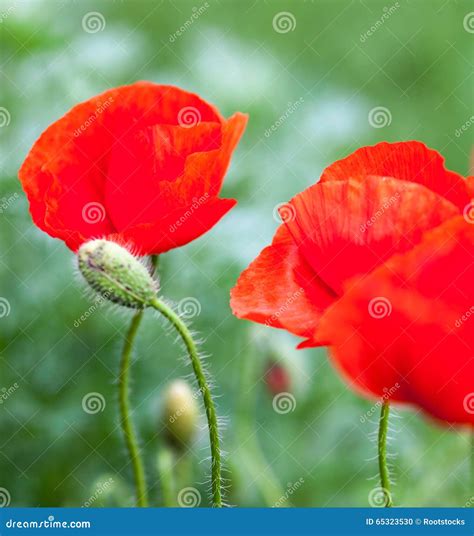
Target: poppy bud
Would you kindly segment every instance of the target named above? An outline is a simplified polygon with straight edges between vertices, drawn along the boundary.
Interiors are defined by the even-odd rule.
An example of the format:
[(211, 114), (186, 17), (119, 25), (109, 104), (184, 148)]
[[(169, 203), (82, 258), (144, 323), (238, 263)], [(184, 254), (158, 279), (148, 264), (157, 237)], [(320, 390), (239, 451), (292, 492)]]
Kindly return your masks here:
[(124, 306), (139, 309), (146, 307), (156, 297), (157, 285), (151, 276), (147, 267), (136, 258), (125, 248), (114, 242), (103, 239), (96, 239), (85, 243), (78, 249), (78, 263), (80, 271), (90, 286), (106, 299)]
[(268, 389), (272, 395), (276, 395), (285, 392), (290, 392), (291, 388), (291, 379), (289, 374), (285, 366), (280, 363), (270, 362), (266, 370), (265, 374), (265, 378), (266, 384)]
[(199, 409), (196, 401), (197, 393), (193, 393), (188, 383), (183, 380), (174, 380), (165, 391), (164, 398), (163, 417), (167, 438), (174, 447), (183, 447), (187, 445), (191, 442), (196, 431)]

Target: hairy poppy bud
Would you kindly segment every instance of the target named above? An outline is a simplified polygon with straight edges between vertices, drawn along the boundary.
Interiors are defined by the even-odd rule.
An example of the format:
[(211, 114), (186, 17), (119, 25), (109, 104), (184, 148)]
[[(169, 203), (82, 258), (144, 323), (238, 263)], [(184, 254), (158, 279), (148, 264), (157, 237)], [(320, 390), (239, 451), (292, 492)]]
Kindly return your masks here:
[(136, 258), (125, 248), (114, 242), (103, 239), (96, 239), (85, 243), (78, 249), (78, 261), (79, 269), (90, 286), (101, 295), (112, 302), (128, 307), (140, 309), (149, 305), (156, 295), (157, 285), (151, 276), (147, 267)]
[(164, 424), (166, 428), (167, 438), (174, 447), (181, 447), (189, 445), (196, 431), (196, 427), (198, 418), (198, 405), (196, 401), (197, 393), (193, 393), (188, 383), (183, 380), (174, 380), (167, 388), (164, 395), (164, 403), (163, 416)]

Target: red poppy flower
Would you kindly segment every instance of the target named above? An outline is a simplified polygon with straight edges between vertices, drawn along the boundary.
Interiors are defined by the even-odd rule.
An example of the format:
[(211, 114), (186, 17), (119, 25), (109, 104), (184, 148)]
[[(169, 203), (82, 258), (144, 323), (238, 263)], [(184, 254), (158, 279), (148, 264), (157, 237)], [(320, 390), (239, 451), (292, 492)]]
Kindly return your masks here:
[[(335, 345), (336, 360), (355, 385), (377, 396), (383, 396), (397, 382), (401, 385), (399, 368), (387, 368), (383, 376), (379, 371), (371, 376), (372, 382), (356, 379), (366, 365), (363, 340), (367, 346), (372, 343), (368, 328), (358, 339), (352, 334), (358, 330), (360, 314), (367, 315), (367, 302), (360, 311), (350, 299), (365, 277), (402, 254), (408, 255), (427, 237), (426, 233), (441, 226), (470, 207), (470, 194), (467, 181), (459, 175), (445, 169), (442, 156), (418, 142), (384, 143), (361, 149), (326, 169), (320, 181), (292, 199), (281, 211), (284, 222), (277, 232), (273, 241), (241, 275), (231, 294), (231, 307), (236, 316), (287, 330), (306, 339), (300, 346)], [(380, 344), (370, 355), (375, 360), (378, 349), (383, 348), (394, 334), (382, 330), (380, 325), (372, 326), (369, 319), (366, 323), (376, 330), (375, 336)], [(409, 396), (407, 387), (397, 391), (393, 398), (419, 404), (429, 410), (415, 395)], [(391, 327), (405, 325), (393, 315)], [(427, 300), (431, 299), (431, 309), (436, 309), (435, 295), (428, 295)], [(419, 350), (412, 340), (411, 354), (414, 358)], [(350, 353), (344, 354), (352, 340), (355, 344)], [(387, 365), (379, 359), (377, 366), (382, 369)], [(418, 302), (414, 301), (405, 306), (416, 308)], [(414, 299), (417, 295), (416, 287), (409, 296)], [(336, 322), (338, 311), (342, 311), (340, 321)], [(386, 296), (382, 292), (368, 297)], [(457, 420), (452, 413), (452, 422), (467, 422)]]
[(351, 384), (362, 392), (416, 405), (437, 418), (452, 423), (474, 425), (474, 253), (474, 226), (461, 217), (452, 219), (425, 235), (421, 243), (405, 254), (396, 255), (366, 277), (348, 284), (348, 290), (323, 316), (320, 327), (321, 336), (331, 341), (331, 354), (334, 362)]
[(196, 95), (175, 87), (139, 82), (132, 85), (112, 89), (72, 108), (67, 114), (47, 128), (34, 145), (20, 169), (19, 176), (30, 203), (30, 209), (34, 222), (51, 236), (62, 239), (74, 251), (87, 239), (103, 237), (131, 244), (139, 254), (157, 254), (185, 244), (206, 233), (237, 201), (218, 197), (231, 156), (246, 126), (247, 116), (237, 113), (226, 121), (217, 109)]

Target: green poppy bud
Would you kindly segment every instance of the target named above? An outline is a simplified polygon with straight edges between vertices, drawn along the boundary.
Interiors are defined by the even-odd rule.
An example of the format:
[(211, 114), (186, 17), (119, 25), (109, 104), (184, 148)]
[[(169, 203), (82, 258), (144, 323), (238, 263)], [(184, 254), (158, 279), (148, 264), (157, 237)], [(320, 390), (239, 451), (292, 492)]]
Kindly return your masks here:
[(163, 415), (164, 424), (168, 441), (175, 447), (181, 448), (190, 444), (196, 431), (199, 412), (197, 401), (198, 391), (194, 393), (187, 382), (183, 380), (175, 380), (169, 384), (164, 394)]
[(146, 266), (137, 259), (125, 248), (114, 242), (103, 239), (97, 239), (84, 243), (78, 250), (78, 263), (80, 271), (90, 286), (102, 296), (111, 301), (127, 307), (140, 309), (147, 307), (156, 296), (157, 290), (157, 285)]

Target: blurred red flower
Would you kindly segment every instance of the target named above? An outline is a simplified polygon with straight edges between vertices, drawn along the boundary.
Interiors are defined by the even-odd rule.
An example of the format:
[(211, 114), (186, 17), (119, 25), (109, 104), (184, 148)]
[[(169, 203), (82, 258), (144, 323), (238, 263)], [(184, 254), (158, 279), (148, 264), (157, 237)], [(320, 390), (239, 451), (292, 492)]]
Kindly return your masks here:
[(247, 116), (238, 112), (226, 121), (217, 109), (196, 95), (175, 87), (139, 82), (132, 85), (111, 89), (72, 108), (67, 114), (47, 128), (34, 145), (20, 169), (19, 176), (30, 203), (31, 214), (36, 225), (52, 236), (62, 239), (74, 251), (87, 239), (104, 237), (132, 245), (139, 254), (157, 254), (185, 244), (207, 232), (226, 213), (235, 205), (236, 201), (218, 197), (231, 156), (246, 126)]
[[(469, 222), (474, 207), (471, 203), (471, 181), (445, 169), (443, 157), (421, 143), (384, 143), (361, 149), (328, 167), (318, 183), (299, 194), (279, 210), (283, 221), (272, 242), (241, 275), (231, 294), (231, 307), (236, 316), (287, 330), (306, 339), (299, 347), (330, 345), (332, 358), (353, 386), (368, 394), (418, 405), (436, 417), (452, 422), (474, 424), (474, 343), (472, 336), (464, 338), (463, 333), (469, 329), (456, 327), (456, 320), (472, 307), (474, 296), (467, 277), (459, 277), (470, 267), (474, 228)], [(442, 358), (450, 363), (442, 367)]]

